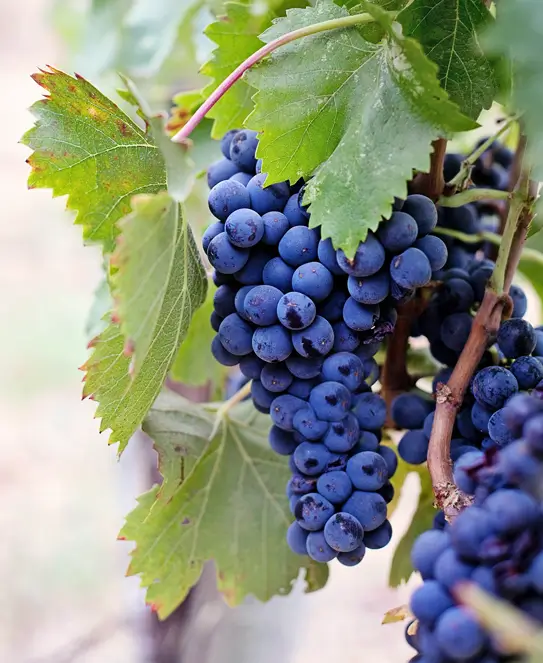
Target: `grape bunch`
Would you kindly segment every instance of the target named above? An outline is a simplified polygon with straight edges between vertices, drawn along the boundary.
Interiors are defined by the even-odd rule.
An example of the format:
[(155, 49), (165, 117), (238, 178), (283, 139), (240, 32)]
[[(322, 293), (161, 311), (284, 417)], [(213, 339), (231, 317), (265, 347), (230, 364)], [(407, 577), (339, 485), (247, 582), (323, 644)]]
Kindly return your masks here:
[(453, 663), (457, 661), (489, 663), (522, 659), (505, 654), (496, 641), (455, 598), (455, 586), (462, 581), (471, 581), (489, 593), (506, 600), (535, 620), (543, 625), (543, 512), (542, 504), (543, 452), (543, 402), (540, 391), (531, 394), (518, 394), (512, 397), (503, 410), (503, 422), (512, 440), (508, 446), (479, 454), (462, 468), (462, 487), (474, 495), (474, 504), (466, 509), (449, 525), (427, 531), (416, 540), (412, 550), (412, 561), (425, 583), (414, 592), (410, 607), (417, 621), (407, 628), (407, 640), (418, 652), (412, 662)]
[(437, 222), (437, 209), (430, 199), (417, 194), (396, 202), (391, 217), (360, 243), (352, 259), (320, 237), (319, 229), (309, 227), (310, 215), (303, 205), (303, 182), (265, 185), (266, 177), (256, 156), (257, 134), (242, 130), (227, 133), (220, 144), (224, 157), (208, 170), (209, 208), (216, 219), (203, 234), (203, 247), (214, 269), (216, 289), (211, 323), (217, 334), (212, 343), (212, 354), (225, 366), (239, 365), (242, 374), (251, 381), (251, 395), (256, 409), (271, 415), (270, 445), (275, 452), (289, 456), (292, 475), (286, 490), (295, 519), (286, 536), (291, 549), (323, 563), (335, 558), (349, 567), (360, 562), (367, 548), (381, 548), (389, 542), (392, 530), (387, 519), (387, 504), (394, 496), (390, 481), (398, 461), (393, 450), (379, 443), (387, 411), (383, 399), (370, 388), (379, 378), (379, 368), (374, 358), (384, 337), (394, 329), (397, 305), (411, 298), (448, 260), (445, 242), (430, 234)]

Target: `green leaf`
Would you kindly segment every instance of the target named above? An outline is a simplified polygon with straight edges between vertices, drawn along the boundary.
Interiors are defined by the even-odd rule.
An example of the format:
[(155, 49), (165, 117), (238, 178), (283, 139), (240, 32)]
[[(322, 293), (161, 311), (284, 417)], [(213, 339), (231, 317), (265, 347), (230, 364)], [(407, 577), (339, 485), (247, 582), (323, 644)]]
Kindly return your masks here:
[[(242, 403), (225, 414), (219, 422), (204, 407), (184, 401), (180, 396), (170, 395), (171, 402), (178, 401), (178, 415), (172, 412), (170, 421), (162, 419), (154, 434), (156, 447), (182, 445), (188, 436), (192, 450), (200, 444), (201, 454), (189, 473), (168, 500), (153, 500), (157, 491), (144, 495), (140, 505), (129, 515), (120, 537), (136, 541), (128, 574), (140, 574), (143, 587), (147, 587), (147, 601), (152, 604), (162, 619), (167, 617), (181, 602), (200, 576), (205, 561), (213, 559), (216, 565), (219, 588), (230, 605), (237, 605), (249, 594), (266, 601), (276, 594), (288, 593), (301, 568), (310, 568), (308, 575), (310, 589), (321, 587), (326, 579), (326, 570), (313, 571), (314, 564), (307, 558), (294, 555), (286, 545), (285, 536), (291, 517), (283, 489), (289, 475), (288, 462), (272, 452), (267, 443), (269, 417), (256, 412), (251, 403)], [(200, 434), (191, 428), (187, 434), (180, 433), (188, 414), (198, 412), (217, 431), (210, 441), (202, 437), (196, 443), (193, 438)], [(176, 431), (172, 440), (172, 428)]]
[(543, 253), (537, 250), (528, 248), (524, 248), (518, 267), (519, 272), (527, 278), (536, 292), (543, 306)]
[(404, 34), (418, 40), (425, 52), (439, 67), (439, 79), (443, 88), (466, 115), (475, 119), (479, 116), (482, 109), (490, 108), (498, 90), (498, 86), (493, 65), (483, 52), (477, 35), (493, 22), (492, 15), (481, 0), (441, 0), (437, 3), (426, 0), (415, 0), (396, 17), (404, 29)]
[(134, 198), (134, 211), (122, 223), (122, 241), (115, 257), (118, 268), (115, 278), (114, 287), (123, 334), (118, 324), (111, 324), (93, 343), (94, 349), (85, 367), (87, 371), (84, 394), (98, 401), (97, 416), (102, 417), (101, 430), (111, 429), (109, 444), (119, 442), (119, 452), (123, 451), (130, 437), (140, 424), (159, 392), (187, 330), (192, 316), (205, 299), (207, 283), (204, 270), (190, 228), (182, 216), (181, 209), (165, 192), (154, 196), (141, 196)]
[(194, 10), (203, 4), (202, 0), (135, 0), (125, 20), (125, 35), (122, 60), (125, 66), (136, 75), (140, 77), (149, 77), (157, 73), (161, 66), (174, 48), (178, 35), (179, 29), (183, 22), (189, 18)]
[[(201, 72), (214, 80), (203, 89), (203, 97), (208, 97), (232, 71), (248, 57), (263, 45), (258, 36), (271, 20), (269, 14), (259, 15), (252, 14), (251, 7), (228, 1), (225, 6), (226, 14), (206, 28), (205, 33), (217, 46), (211, 58), (202, 68)], [(247, 116), (253, 108), (252, 96), (254, 91), (243, 77), (229, 90), (207, 115), (215, 120), (211, 135), (218, 140), (228, 130), (242, 127)]]
[(208, 285), (208, 294), (205, 302), (196, 312), (191, 321), (186, 337), (177, 354), (171, 369), (170, 375), (173, 380), (186, 384), (198, 386), (211, 382), (216, 386), (226, 374), (226, 370), (213, 357), (211, 350), (211, 343), (215, 334), (210, 324), (210, 316), (213, 311), (213, 297), (215, 289), (211, 281)]
[(541, 113), (541, 91), (543, 87), (543, 52), (541, 46), (541, 35), (543, 31), (543, 4), (537, 0), (509, 0), (501, 3), (497, 6), (497, 15), (495, 23), (485, 36), (484, 43), (491, 54), (504, 57), (510, 60), (512, 66), (514, 81), (512, 89), (513, 104), (517, 112), (523, 113), (522, 118), (523, 130), (527, 137), (527, 145), (528, 153), (534, 166), (535, 179), (543, 180), (543, 117)]
[[(248, 119), (249, 126), (262, 132), (257, 153), (264, 160), (263, 170), (268, 173), (268, 183), (309, 177), (316, 171), (307, 188), (304, 201), (311, 204), (311, 227), (322, 226), (322, 237), (332, 237), (333, 243), (352, 255), (369, 230), (375, 230), (383, 215), (388, 215), (394, 196), (404, 197), (413, 168), (428, 171), (432, 140), (450, 131), (467, 130), (476, 125), (461, 114), (439, 86), (436, 74), (437, 69), (414, 40), (404, 38), (387, 13), (376, 7), (364, 5), (375, 17), (386, 32), (386, 38), (378, 45), (366, 42), (356, 27), (331, 31), (299, 39), (279, 49), (248, 74), (248, 81), (257, 89), (255, 110)], [(286, 18), (277, 20), (261, 37), (266, 43), (297, 28), (348, 15), (347, 11), (326, 0), (320, 0), (314, 8), (288, 11)]]
[(77, 212), (75, 223), (82, 225), (84, 240), (102, 243), (105, 252), (112, 251), (118, 231), (115, 223), (130, 211), (130, 197), (138, 193), (154, 193), (166, 187), (166, 176), (164, 160), (154, 141), (110, 100), (80, 76), (72, 77), (53, 68), (32, 77), (51, 94), (30, 108), (37, 119), (36, 125), (23, 137), (22, 142), (34, 150), (28, 161), (32, 168), (29, 180), (29, 188), (51, 188), (54, 196), (68, 195), (67, 208)]
[(107, 326), (106, 316), (113, 309), (113, 302), (111, 296), (108, 282), (106, 277), (104, 276), (94, 291), (93, 300), (87, 318), (85, 325), (85, 333), (88, 340), (92, 339), (104, 331)]
[(431, 529), (436, 511), (434, 505), (434, 496), (430, 476), (425, 464), (424, 466), (414, 466), (410, 468), (419, 475), (421, 486), (417, 508), (413, 516), (412, 522), (395, 550), (389, 574), (389, 587), (397, 587), (403, 582), (407, 582), (414, 571), (411, 561), (411, 550), (415, 539), (426, 530)]

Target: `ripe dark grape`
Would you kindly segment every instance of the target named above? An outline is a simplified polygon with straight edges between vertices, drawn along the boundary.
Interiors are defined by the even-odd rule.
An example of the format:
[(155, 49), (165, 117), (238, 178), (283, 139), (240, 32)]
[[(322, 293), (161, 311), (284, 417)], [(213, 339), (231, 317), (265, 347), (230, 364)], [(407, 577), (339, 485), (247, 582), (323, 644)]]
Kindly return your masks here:
[(529, 322), (520, 318), (513, 318), (502, 323), (499, 330), (497, 340), (498, 346), (505, 356), (510, 359), (531, 354), (535, 347), (536, 343), (535, 331)]
[(308, 555), (315, 561), (325, 563), (330, 561), (337, 557), (337, 552), (330, 547), (325, 539), (324, 532), (319, 530), (320, 531), (312, 531), (308, 534), (306, 542), (306, 550)]
[(319, 262), (310, 262), (302, 265), (295, 270), (292, 279), (292, 285), (293, 289), (306, 295), (316, 302), (320, 302), (328, 297), (332, 291), (334, 282), (332, 275), (328, 269)]
[(240, 271), (246, 264), (249, 260), (250, 254), (248, 250), (236, 247), (232, 245), (227, 236), (226, 232), (222, 232), (210, 240), (207, 251), (207, 255), (211, 264), (218, 270), (225, 274), (233, 274)]
[(430, 281), (432, 271), (429, 260), (421, 250), (411, 247), (393, 259), (391, 263), (390, 272), (392, 278), (397, 284), (403, 288), (411, 289), (417, 287), (421, 287)]
[(283, 326), (291, 330), (297, 330), (304, 329), (310, 325), (315, 320), (316, 314), (316, 307), (313, 301), (304, 294), (297, 291), (293, 291), (286, 294), (279, 298), (276, 307), (276, 315)]
[(278, 324), (267, 327), (261, 327), (256, 329), (252, 335), (252, 349), (257, 356), (264, 361), (270, 363), (283, 361), (289, 357), (293, 349), (291, 337), (288, 331), (281, 324)]
[(296, 351), (303, 357), (307, 358), (322, 357), (326, 356), (332, 348), (334, 340), (333, 330), (329, 322), (320, 316), (316, 316), (314, 322), (308, 327), (301, 331), (292, 332), (292, 342)]
[(363, 277), (372, 275), (378, 272), (384, 264), (385, 260), (385, 251), (382, 245), (374, 235), (370, 232), (364, 242), (360, 244), (353, 258), (349, 259), (341, 249), (337, 250), (336, 257), (339, 266), (347, 275), (358, 277)]
[(231, 213), (239, 209), (251, 207), (251, 202), (247, 188), (240, 183), (230, 180), (226, 180), (218, 183), (210, 191), (208, 199), (209, 208), (212, 214), (220, 220), (225, 221)]
[(364, 532), (361, 524), (353, 515), (346, 512), (340, 512), (333, 515), (326, 523), (324, 529), (324, 537), (329, 546), (337, 552), (350, 552), (361, 546), (364, 536)]
[(292, 277), (294, 273), (294, 269), (278, 257), (274, 257), (265, 264), (262, 275), (263, 281), (264, 284), (276, 287), (283, 292), (291, 291)]
[(257, 132), (244, 129), (235, 133), (230, 140), (229, 157), (234, 164), (241, 170), (249, 173), (254, 172), (256, 165), (256, 159), (255, 155), (258, 143)]
[(287, 217), (282, 213), (278, 211), (273, 211), (264, 214), (261, 216), (264, 226), (264, 230), (262, 238), (262, 242), (267, 245), (274, 246), (278, 244), (280, 240), (289, 228), (289, 223)]
[(389, 275), (386, 271), (382, 271), (370, 277), (358, 277), (349, 276), (347, 284), (348, 290), (353, 299), (362, 304), (378, 304), (385, 300), (389, 294), (390, 288), (390, 279)]
[(448, 251), (445, 243), (440, 238), (433, 235), (428, 235), (419, 239), (414, 245), (414, 247), (422, 251), (428, 259), (431, 268), (433, 272), (442, 269), (446, 264), (448, 256)]
[(261, 326), (269, 326), (278, 321), (277, 308), (282, 295), (278, 289), (271, 286), (261, 285), (250, 289), (244, 298), (243, 307), (246, 319), (255, 324)]
[(290, 191), (288, 186), (285, 182), (264, 186), (267, 174), (261, 173), (254, 176), (247, 185), (246, 189), (250, 197), (250, 207), (260, 214), (265, 214), (270, 212), (283, 210), (288, 199)]
[(228, 179), (238, 173), (238, 167), (228, 159), (224, 158), (210, 165), (207, 172), (207, 182), (210, 189), (219, 183)]
[(403, 211), (392, 213), (390, 219), (380, 224), (377, 234), (379, 240), (385, 249), (392, 253), (396, 254), (401, 252), (413, 245), (417, 238), (419, 230), (416, 222), (414, 218)]
[(305, 226), (297, 226), (289, 229), (279, 242), (278, 249), (280, 257), (289, 265), (293, 267), (297, 267), (303, 264), (314, 261), (317, 257), (317, 248), (319, 240), (316, 231), (310, 229)]

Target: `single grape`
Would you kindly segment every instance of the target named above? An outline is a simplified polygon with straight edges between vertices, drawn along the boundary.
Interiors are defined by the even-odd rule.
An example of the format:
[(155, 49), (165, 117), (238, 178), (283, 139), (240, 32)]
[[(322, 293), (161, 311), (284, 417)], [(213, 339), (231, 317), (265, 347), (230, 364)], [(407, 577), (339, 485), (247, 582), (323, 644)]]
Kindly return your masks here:
[(233, 354), (226, 350), (220, 340), (218, 333), (213, 339), (211, 345), (211, 351), (213, 356), (221, 365), (228, 366), (234, 366), (238, 364), (240, 360), (240, 357)]
[(333, 504), (342, 504), (349, 498), (353, 491), (352, 483), (345, 471), (333, 471), (322, 474), (317, 481), (317, 489), (319, 493)]
[(241, 171), (240, 171), (238, 172), (237, 172), (229, 178), (230, 180), (238, 182), (246, 186), (252, 178), (252, 175)]
[(321, 439), (326, 434), (329, 427), (329, 423), (319, 419), (311, 406), (307, 405), (307, 406), (297, 411), (293, 419), (293, 427), (298, 432), (306, 439), (312, 441), (316, 441)]
[(424, 421), (422, 429), (427, 438), (430, 438), (434, 420), (435, 416), (435, 411), (434, 411), (427, 415), (427, 416)]
[(388, 297), (390, 286), (390, 278), (387, 270), (383, 270), (373, 276), (365, 277), (358, 277), (349, 276), (347, 284), (348, 290), (353, 299), (362, 304), (378, 304)]
[(309, 358), (313, 358), (327, 355), (332, 348), (334, 341), (334, 337), (333, 330), (329, 322), (320, 316), (316, 316), (315, 320), (310, 326), (303, 330), (292, 333), (292, 342), (295, 349), (302, 357)]
[(377, 452), (379, 449), (379, 440), (376, 434), (369, 431), (360, 430), (360, 435), (358, 441), (352, 450), (353, 454), (358, 453), (362, 451), (372, 451)]
[(396, 254), (408, 248), (416, 241), (419, 230), (415, 219), (409, 214), (404, 211), (395, 212), (391, 215), (390, 219), (381, 223), (377, 231), (377, 236), (384, 248), (394, 254)]
[(297, 522), (293, 522), (288, 528), (286, 538), (289, 548), (296, 554), (303, 555), (307, 554), (306, 542), (308, 537), (308, 531), (300, 527)]
[(486, 286), (494, 270), (494, 265), (484, 265), (470, 273), (470, 283), (472, 287), (476, 301), (482, 301)]
[(262, 242), (267, 245), (276, 246), (289, 228), (289, 223), (286, 216), (280, 212), (276, 211), (272, 211), (262, 215), (264, 230), (262, 238)]
[(492, 410), (488, 410), (477, 402), (473, 404), (471, 411), (471, 419), (474, 426), (478, 431), (488, 433), (488, 424), (493, 412)]
[(224, 227), (230, 241), (233, 245), (242, 248), (249, 248), (255, 245), (262, 239), (264, 232), (264, 224), (261, 216), (252, 210), (242, 208), (231, 213), (226, 220)]
[(309, 216), (305, 209), (299, 205), (298, 193), (295, 193), (289, 197), (284, 207), (283, 212), (288, 221), (290, 227), (302, 225), (307, 225), (307, 223)]
[(477, 430), (474, 425), (471, 418), (471, 408), (467, 407), (462, 410), (457, 414), (456, 425), (461, 436), (462, 437), (472, 442), (478, 442), (480, 438), (480, 431)]
[(475, 206), (467, 204), (460, 207), (443, 209), (444, 214), (443, 225), (447, 227), (464, 233), (473, 235), (480, 231), (480, 221)]
[(499, 348), (507, 358), (516, 358), (525, 355), (530, 355), (535, 348), (536, 342), (535, 331), (531, 324), (527, 321), (520, 318), (512, 318), (502, 323), (498, 332), (497, 341)]
[(431, 269), (434, 272), (443, 268), (447, 262), (448, 252), (446, 244), (439, 238), (433, 235), (427, 235), (419, 239), (414, 245), (414, 247), (422, 251), (426, 256), (430, 264)]
[(322, 531), (311, 531), (307, 537), (306, 544), (306, 553), (314, 560), (321, 563), (325, 563), (330, 561), (337, 557), (337, 552), (330, 547), (325, 539), (324, 532)]
[(351, 393), (343, 384), (333, 381), (326, 381), (316, 386), (311, 393), (310, 398), (310, 403), (319, 419), (326, 421), (340, 421), (346, 416), (351, 404)]
[(376, 530), (379, 527), (386, 521), (387, 513), (387, 504), (383, 497), (377, 492), (370, 492), (355, 490), (342, 507), (342, 511), (349, 513), (355, 517), (362, 526), (365, 532)]
[(271, 363), (283, 361), (288, 358), (292, 351), (292, 341), (289, 332), (279, 324), (277, 324), (267, 327), (260, 327), (255, 330), (252, 336), (252, 349), (259, 358), (267, 362)]
[(467, 560), (477, 561), (483, 542), (495, 533), (492, 516), (485, 509), (473, 506), (468, 509), (463, 510), (455, 520), (454, 525), (451, 529), (450, 533), (453, 546), (457, 553), (463, 558)]
[(259, 247), (255, 247), (251, 252), (249, 259), (241, 269), (234, 274), (235, 279), (240, 283), (244, 285), (260, 285), (263, 281), (263, 270), (270, 258), (269, 252)]
[(303, 358), (297, 355), (291, 355), (286, 361), (286, 365), (290, 372), (297, 378), (305, 380), (315, 378), (320, 375), (321, 367), (322, 369), (323, 360), (320, 356), (316, 357)]
[(314, 378), (310, 379), (294, 379), (287, 391), (287, 393), (291, 394), (300, 398), (307, 401), (313, 388), (322, 381), (318, 378)]
[(256, 159), (255, 155), (258, 144), (257, 132), (246, 129), (235, 132), (230, 141), (229, 155), (231, 160), (239, 169), (249, 173), (255, 172), (256, 164)]
[(339, 553), (337, 557), (338, 562), (345, 566), (350, 567), (356, 566), (361, 562), (365, 555), (366, 547), (363, 542), (359, 547), (354, 550), (347, 553)]
[(392, 527), (389, 521), (386, 519), (384, 523), (374, 530), (365, 533), (364, 538), (364, 543), (366, 548), (376, 550), (386, 547), (392, 538)]
[(522, 318), (526, 314), (528, 307), (528, 300), (526, 295), (524, 291), (519, 286), (515, 285), (511, 285), (509, 292), (509, 295), (513, 301), (513, 309), (511, 317), (514, 318)]
[(432, 580), (428, 580), (421, 586), (416, 589), (411, 596), (410, 605), (411, 610), (420, 623), (431, 628), (443, 613), (454, 606), (453, 600), (449, 594), (439, 582)]
[(336, 251), (333, 247), (331, 239), (327, 238), (319, 241), (318, 248), (318, 259), (333, 275), (343, 275), (344, 273), (337, 261)]
[(378, 452), (383, 458), (385, 462), (387, 467), (387, 471), (389, 479), (395, 474), (398, 464), (398, 458), (393, 448), (381, 444), (378, 448)]
[(210, 165), (207, 171), (207, 182), (210, 189), (211, 189), (219, 183), (223, 181), (227, 180), (238, 172), (237, 166), (228, 159), (222, 159)]
[(288, 265), (279, 257), (275, 257), (268, 261), (263, 268), (262, 279), (264, 284), (276, 287), (283, 292), (287, 292), (291, 290), (291, 285), (294, 269)]
[(391, 261), (390, 272), (392, 278), (400, 287), (410, 289), (426, 285), (431, 279), (431, 268), (427, 257), (421, 250), (411, 247), (399, 255), (395, 256)]
[(334, 323), (341, 321), (343, 312), (343, 308), (348, 296), (343, 290), (335, 290), (323, 301), (318, 304), (317, 309), (317, 313), (329, 321), (329, 322)]
[(275, 398), (270, 407), (270, 414), (273, 424), (282, 430), (293, 431), (293, 419), (297, 411), (307, 406), (307, 403), (301, 399), (287, 394), (283, 394)]
[(285, 391), (289, 387), (293, 380), (293, 376), (284, 364), (266, 364), (262, 369), (260, 378), (263, 386), (269, 391), (273, 393)]
[(245, 299), (249, 293), (253, 290), (253, 286), (242, 286), (237, 292), (234, 301), (235, 309), (238, 315), (245, 320), (250, 321), (245, 311)]
[(349, 260), (341, 248), (336, 253), (336, 259), (339, 266), (345, 273), (351, 276), (360, 277), (369, 276), (378, 272), (385, 262), (385, 252), (383, 247), (373, 233), (369, 232), (365, 241), (360, 243), (353, 258)]
[(322, 367), (322, 374), (325, 379), (338, 382), (344, 385), (351, 391), (356, 391), (360, 386), (364, 378), (364, 366), (362, 361), (356, 355), (346, 352), (338, 352), (326, 358)]
[(438, 214), (437, 209), (433, 201), (421, 194), (413, 194), (406, 197), (402, 207), (402, 211), (412, 216), (416, 221), (418, 229), (418, 236), (421, 237), (431, 232), (437, 224), (438, 218)]
[(236, 313), (232, 313), (223, 320), (219, 328), (218, 335), (223, 346), (227, 350), (232, 354), (238, 356), (249, 354), (252, 349), (252, 341), (253, 331), (250, 325), (246, 322)]
[(230, 131), (227, 131), (221, 139), (221, 151), (226, 158), (230, 160), (230, 147), (232, 144), (232, 140), (239, 130), (240, 129), (230, 129)]
[(417, 465), (426, 462), (429, 443), (429, 439), (422, 430), (410, 430), (403, 435), (398, 446), (398, 452), (401, 458), (410, 464)]
[(224, 221), (235, 211), (242, 208), (251, 208), (251, 203), (248, 191), (245, 186), (238, 182), (230, 180), (218, 182), (211, 190), (208, 197), (208, 203), (211, 213), (217, 218)]
[(227, 285), (222, 285), (214, 292), (213, 302), (214, 310), (223, 318), (234, 312), (235, 312), (235, 295), (236, 293), (234, 289)]
[(281, 324), (288, 329), (293, 330), (299, 330), (307, 328), (315, 320), (316, 314), (316, 307), (313, 301), (307, 296), (299, 292), (289, 292), (278, 299), (276, 307), (277, 316)]
[(472, 316), (468, 313), (454, 313), (444, 318), (440, 328), (441, 341), (449, 348), (457, 352), (461, 352), (469, 337), (473, 321)]
[(533, 389), (543, 378), (543, 364), (535, 357), (524, 356), (516, 359), (511, 365), (510, 370), (517, 380), (520, 389), (523, 390)]
[(515, 440), (514, 436), (507, 425), (504, 419), (504, 410), (503, 408), (493, 413), (488, 422), (488, 433), (492, 440), (498, 445), (503, 446), (509, 444)]
[(244, 310), (246, 319), (255, 324), (261, 326), (268, 326), (277, 322), (277, 306), (283, 293), (273, 286), (264, 285), (254, 286), (245, 296), (244, 301)]
[(405, 393), (398, 396), (392, 401), (391, 410), (391, 416), (398, 427), (406, 429), (413, 429), (422, 428), (426, 418), (429, 414), (433, 407), (432, 402), (415, 393)]
[(213, 239), (218, 235), (224, 232), (224, 225), (221, 221), (217, 221), (210, 224), (205, 231), (202, 237), (202, 244), (203, 250), (207, 253), (208, 248), (211, 241)]
[(309, 262), (315, 261), (317, 257), (317, 248), (319, 240), (317, 232), (304, 226), (295, 226), (287, 231), (280, 241), (278, 247), (280, 257), (289, 265), (296, 267)]
[(423, 579), (433, 578), (435, 563), (441, 554), (450, 547), (450, 537), (446, 530), (428, 530), (419, 536), (414, 543), (411, 552), (411, 560), (414, 567), (421, 575)]
[(475, 451), (464, 454), (457, 461), (454, 466), (454, 476), (455, 482), (459, 489), (468, 494), (474, 494), (476, 486), (475, 482), (471, 475), (474, 468), (478, 467), (484, 461), (484, 453), (481, 451)]
[(488, 497), (485, 501), (484, 508), (491, 517), (491, 522), (494, 528), (499, 534), (508, 535), (516, 533), (528, 528), (540, 519), (539, 512), (538, 503), (529, 495), (519, 490), (513, 489), (503, 489), (495, 492)]
[(210, 324), (212, 328), (215, 332), (218, 332), (221, 323), (224, 318), (216, 313), (214, 310), (211, 314), (210, 319)]
[(531, 418), (524, 426), (523, 433), (526, 440), (534, 449), (540, 452), (543, 451), (543, 415), (539, 415)]
[[(287, 496), (307, 494), (316, 491), (317, 479), (314, 477), (310, 477), (295, 473), (294, 473), (287, 483), (287, 491), (286, 489)], [(297, 472), (294, 464), (292, 471)]]
[(339, 552), (349, 552), (359, 547), (362, 543), (364, 536), (364, 531), (360, 523), (352, 514), (345, 512), (339, 512), (330, 517), (324, 527), (324, 538), (331, 548)]
[(350, 328), (356, 331), (365, 331), (371, 329), (375, 324), (379, 317), (380, 313), (379, 305), (367, 305), (359, 304), (354, 298), (349, 297), (346, 302), (343, 309), (344, 323)]
[(455, 660), (466, 661), (473, 658), (482, 652), (486, 644), (486, 637), (483, 630), (471, 615), (464, 608), (452, 607), (443, 613), (437, 622), (435, 632), (436, 642), (445, 655)]
[[(298, 445), (297, 444), (291, 432), (288, 432), (276, 426), (271, 427), (268, 438), (270, 446), (274, 452), (280, 455), (291, 455), (295, 450)], [(307, 486), (307, 490), (302, 490), (298, 492), (310, 492), (314, 489), (314, 485), (312, 482)]]
[(295, 270), (292, 279), (292, 287), (293, 289), (306, 295), (316, 302), (322, 301), (328, 297), (332, 291), (334, 283), (332, 275), (326, 267), (318, 262), (310, 262), (302, 265)]
[(464, 159), (461, 154), (450, 153), (445, 155), (444, 166), (444, 178), (447, 183), (452, 179), (458, 174), (461, 168)]
[(239, 248), (232, 245), (228, 239), (226, 232), (221, 232), (212, 239), (208, 245), (207, 254), (209, 261), (217, 271), (227, 274), (234, 274), (243, 268), (249, 260), (250, 252), (246, 249)]
[(251, 207), (257, 212), (262, 215), (274, 211), (282, 211), (289, 197), (289, 188), (287, 182), (282, 182), (265, 186), (267, 175), (261, 172), (253, 177), (247, 186), (247, 191), (250, 197)]
[(240, 370), (244, 376), (250, 379), (260, 379), (262, 369), (267, 364), (253, 353), (251, 353), (240, 358), (239, 364)]
[(327, 521), (334, 514), (334, 507), (329, 501), (317, 493), (309, 493), (302, 496), (296, 505), (295, 516), (296, 520), (301, 527), (309, 531), (317, 531), (322, 529)]
[(332, 422), (329, 427), (324, 437), (324, 443), (332, 452), (344, 453), (350, 451), (358, 442), (360, 430), (358, 422), (355, 416), (350, 412), (340, 421)]
[(333, 459), (333, 455), (324, 444), (306, 441), (298, 445), (293, 454), (294, 462), (298, 470), (302, 473), (309, 476), (317, 476), (323, 473), (328, 465)]
[(251, 383), (251, 394), (253, 401), (262, 410), (266, 410), (268, 413), (272, 402), (276, 396), (276, 394), (266, 389), (259, 379), (254, 379)]
[(374, 356), (381, 348), (381, 341), (363, 341), (357, 350), (356, 353), (359, 358), (363, 360), (367, 359)]
[[(360, 346), (360, 338), (358, 332), (351, 329), (343, 322), (335, 322), (332, 326), (334, 337), (333, 351), (338, 352), (351, 352)], [(327, 319), (329, 319), (326, 315), (322, 315)]]
[(377, 394), (369, 392), (361, 394), (357, 396), (354, 405), (353, 411), (362, 429), (372, 431), (379, 430), (384, 426), (386, 418), (386, 404), (383, 398)]
[(516, 379), (512, 373), (504, 368), (496, 366), (492, 366), (483, 369), (474, 376), (472, 383), (472, 393), (479, 404), (486, 408), (493, 410), (501, 408), (510, 397), (518, 391), (518, 384)]
[(524, 424), (528, 425), (532, 417), (538, 413), (543, 411), (543, 405), (540, 401), (525, 394), (517, 394), (508, 401), (505, 416), (505, 421), (515, 436), (520, 437)]
[(353, 484), (356, 488), (365, 491), (374, 491), (379, 489), (385, 484), (388, 479), (388, 472), (386, 463), (382, 457), (378, 453), (372, 452), (361, 452), (351, 457), (347, 463), (347, 473)]

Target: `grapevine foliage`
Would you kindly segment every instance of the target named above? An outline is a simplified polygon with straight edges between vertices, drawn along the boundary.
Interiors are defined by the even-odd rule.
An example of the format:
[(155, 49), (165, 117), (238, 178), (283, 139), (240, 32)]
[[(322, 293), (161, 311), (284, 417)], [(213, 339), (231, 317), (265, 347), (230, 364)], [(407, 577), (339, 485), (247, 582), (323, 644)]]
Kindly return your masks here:
[[(443, 133), (470, 129), (476, 126), (458, 111), (438, 84), (435, 66), (426, 58), (417, 42), (402, 36), (388, 16), (376, 8), (371, 8), (387, 34), (377, 46), (364, 40), (356, 27), (306, 38), (281, 48), (249, 75), (249, 80), (258, 90), (255, 110), (248, 120), (250, 127), (263, 132), (257, 155), (263, 159), (263, 172), (268, 173), (268, 184), (285, 180), (295, 181), (308, 176), (320, 166), (308, 187), (304, 200), (311, 204), (312, 226), (321, 226), (323, 237), (331, 237), (335, 246), (341, 246), (350, 256), (369, 230), (375, 230), (382, 216), (388, 214), (394, 196), (403, 197), (412, 169), (428, 170), (431, 142)], [(346, 11), (330, 2), (320, 0), (314, 8), (289, 11), (285, 19), (279, 19), (261, 38), (267, 42), (287, 32), (315, 23), (347, 15)], [(363, 172), (365, 176), (353, 178), (353, 171)], [(362, 208), (356, 204), (358, 200), (365, 200)]]
[[(268, 448), (266, 440), (269, 421), (247, 404), (238, 405), (225, 416), (215, 414), (171, 394), (158, 400), (145, 422), (144, 429), (152, 435), (161, 459), (161, 468), (167, 484), (157, 495), (157, 488), (144, 496), (138, 507), (129, 515), (121, 536), (136, 541), (137, 546), (132, 556), (129, 574), (140, 574), (144, 585), (148, 587), (147, 599), (164, 619), (180, 603), (197, 580), (207, 559), (215, 559), (219, 587), (230, 604), (236, 605), (249, 593), (263, 601), (289, 591), (302, 566), (307, 566), (307, 581), (309, 590), (319, 589), (326, 580), (326, 570), (319, 570), (290, 552), (283, 542), (284, 532), (290, 520), (288, 508), (282, 488), (289, 475), (288, 466)], [(255, 551), (260, 561), (255, 564)]]

